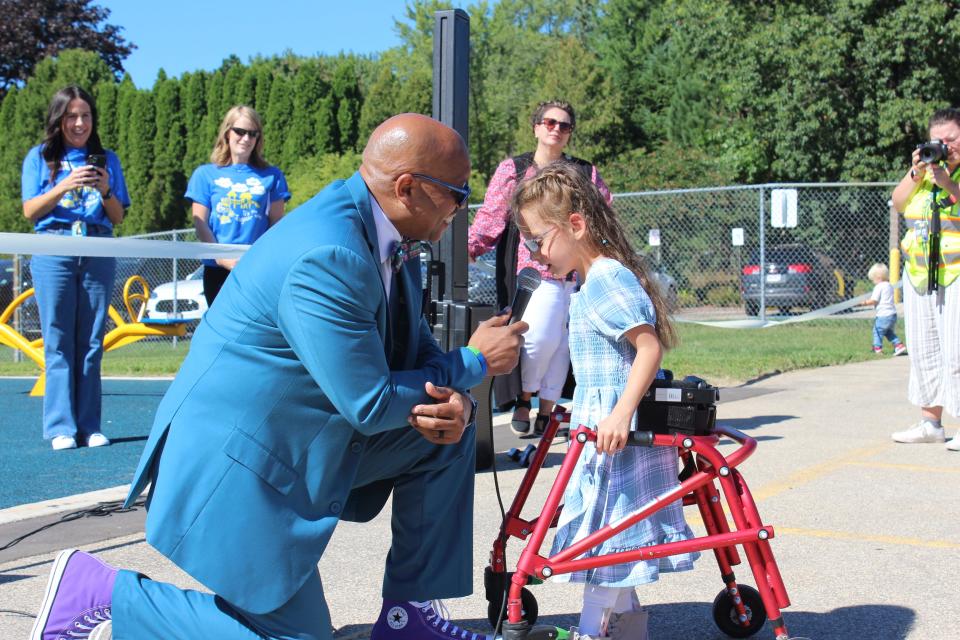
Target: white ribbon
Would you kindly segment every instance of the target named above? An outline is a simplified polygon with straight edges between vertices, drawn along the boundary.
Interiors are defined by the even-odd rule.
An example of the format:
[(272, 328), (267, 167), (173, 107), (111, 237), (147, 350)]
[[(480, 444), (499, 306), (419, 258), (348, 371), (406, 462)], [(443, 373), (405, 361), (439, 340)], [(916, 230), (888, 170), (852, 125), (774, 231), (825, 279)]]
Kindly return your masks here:
[(249, 245), (242, 245), (125, 238), (94, 237), (88, 236), (69, 236), (54, 234), (0, 233), (0, 253), (15, 254), (103, 257), (126, 257), (204, 259), (239, 258), (249, 249)]

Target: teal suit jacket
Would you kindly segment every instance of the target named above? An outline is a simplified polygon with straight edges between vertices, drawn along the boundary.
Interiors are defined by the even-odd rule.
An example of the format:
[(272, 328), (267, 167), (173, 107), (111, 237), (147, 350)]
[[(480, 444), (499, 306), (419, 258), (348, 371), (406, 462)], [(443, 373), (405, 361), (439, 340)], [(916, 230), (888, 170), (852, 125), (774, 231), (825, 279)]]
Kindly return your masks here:
[[(313, 572), (339, 519), (367, 520), (380, 512), (392, 488), (389, 482), (352, 490), (366, 438), (391, 429), (410, 429), (406, 420), (414, 404), (432, 402), (423, 389), (426, 381), (463, 390), (480, 383), (483, 373), (478, 359), (465, 348), (442, 353), (421, 314), (421, 295), (408, 295), (409, 335), (391, 336), (387, 301), (379, 269), (378, 242), (366, 186), (358, 172), (346, 181), (335, 182), (269, 230), (240, 261), (194, 335), (188, 355), (161, 403), (126, 502), (131, 502), (151, 482), (146, 529), (148, 542), (201, 583), (234, 605), (253, 613), (267, 613), (284, 604)], [(387, 357), (390, 339), (406, 342), (406, 360), (401, 371), (389, 371)], [(421, 292), (420, 261), (410, 259), (400, 271), (409, 292)]]

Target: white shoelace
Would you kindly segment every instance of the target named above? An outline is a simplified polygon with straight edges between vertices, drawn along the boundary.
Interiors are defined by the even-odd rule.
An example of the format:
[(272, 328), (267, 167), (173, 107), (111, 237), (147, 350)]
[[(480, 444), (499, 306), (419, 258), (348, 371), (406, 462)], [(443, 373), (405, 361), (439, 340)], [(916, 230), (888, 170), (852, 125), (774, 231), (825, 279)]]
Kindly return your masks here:
[(427, 615), (427, 622), (444, 634), (448, 634), (453, 638), (457, 638), (463, 640), (493, 640), (492, 636), (472, 632), (461, 628), (450, 621), (450, 615), (449, 611), (441, 599), (422, 602), (412, 601), (410, 602)]

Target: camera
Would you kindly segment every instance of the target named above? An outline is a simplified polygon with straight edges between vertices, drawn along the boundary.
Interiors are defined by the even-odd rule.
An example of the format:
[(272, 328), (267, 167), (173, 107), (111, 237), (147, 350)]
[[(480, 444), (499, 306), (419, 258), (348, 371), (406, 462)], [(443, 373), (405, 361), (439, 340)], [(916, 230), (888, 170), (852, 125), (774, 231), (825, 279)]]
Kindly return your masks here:
[(937, 163), (946, 160), (949, 151), (947, 145), (940, 140), (936, 139), (917, 146), (920, 161), (927, 164)]
[(86, 159), (86, 164), (102, 169), (106, 169), (107, 160), (105, 154), (89, 154)]

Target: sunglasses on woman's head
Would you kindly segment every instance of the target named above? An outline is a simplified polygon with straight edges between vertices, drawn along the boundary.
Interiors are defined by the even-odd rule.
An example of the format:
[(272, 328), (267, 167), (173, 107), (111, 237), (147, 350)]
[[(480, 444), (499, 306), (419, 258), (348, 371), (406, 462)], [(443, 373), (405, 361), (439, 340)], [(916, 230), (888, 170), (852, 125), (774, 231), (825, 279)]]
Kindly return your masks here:
[(231, 127), (231, 131), (237, 135), (241, 139), (245, 136), (249, 136), (250, 138), (255, 140), (259, 135), (260, 132), (257, 130), (250, 130), (238, 127)]
[(557, 127), (561, 133), (568, 133), (572, 131), (573, 127), (572, 123), (563, 121), (560, 121), (553, 118), (544, 118), (537, 124), (542, 124), (550, 131)]

